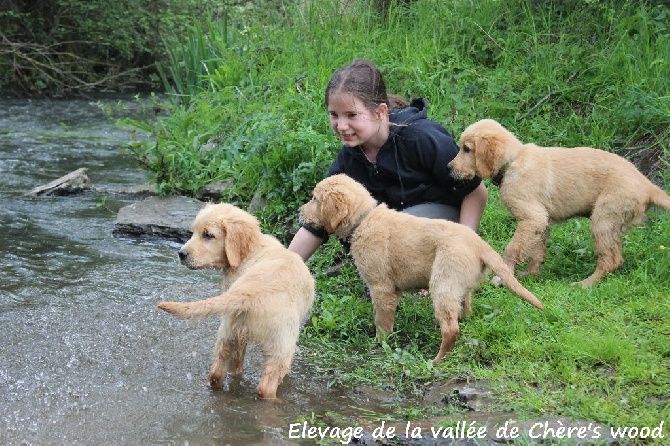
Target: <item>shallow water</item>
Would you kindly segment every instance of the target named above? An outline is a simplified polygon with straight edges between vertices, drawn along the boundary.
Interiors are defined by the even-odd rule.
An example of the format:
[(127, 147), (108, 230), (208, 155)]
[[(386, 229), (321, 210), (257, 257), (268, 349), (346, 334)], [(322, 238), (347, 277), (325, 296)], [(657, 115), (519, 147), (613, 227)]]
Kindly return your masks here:
[[(223, 390), (213, 391), (205, 384), (218, 322), (212, 318), (198, 325), (182, 321), (155, 308), (160, 300), (191, 300), (216, 294), (219, 278), (212, 272), (193, 272), (181, 266), (176, 255), (179, 245), (168, 241), (123, 239), (111, 236), (117, 210), (132, 201), (92, 193), (69, 197), (26, 197), (23, 193), (83, 166), (96, 187), (117, 189), (147, 182), (146, 175), (121, 150), (130, 133), (116, 126), (93, 101), (0, 100), (0, 264), (0, 408), (0, 444), (251, 444), (288, 443), (289, 423), (331, 410), (344, 414), (356, 414), (360, 409), (380, 410), (381, 401), (328, 387), (326, 379), (298, 355), (289, 376), (279, 388), (280, 401), (264, 401), (254, 398), (260, 360), (257, 350), (250, 349), (243, 378), (230, 382)], [(102, 103), (113, 104), (118, 99), (102, 99)]]

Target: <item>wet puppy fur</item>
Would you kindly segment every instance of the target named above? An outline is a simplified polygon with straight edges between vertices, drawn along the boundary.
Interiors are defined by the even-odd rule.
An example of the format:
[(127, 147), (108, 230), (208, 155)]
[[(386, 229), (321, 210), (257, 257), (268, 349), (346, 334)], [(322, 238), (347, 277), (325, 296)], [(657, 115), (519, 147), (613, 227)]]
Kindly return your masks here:
[(670, 198), (665, 191), (654, 185), (628, 161), (617, 155), (602, 150), (586, 147), (571, 148), (543, 147), (530, 143), (524, 144), (512, 133), (492, 119), (483, 119), (466, 128), (460, 138), (460, 151), (450, 164), (453, 176), (462, 179), (469, 179), (474, 177), (493, 178), (498, 182), (501, 201), (517, 221), (517, 228), (503, 255), (506, 264), (514, 270), (517, 265), (527, 261), (525, 274), (537, 274), (544, 260), (550, 225), (578, 216), (589, 217), (597, 262), (596, 270), (582, 281), (576, 283), (587, 289), (597, 283), (606, 275), (618, 269), (624, 262), (622, 255), (622, 237), (626, 230), (645, 221), (647, 207), (654, 205), (670, 210)]
[(327, 232), (350, 242), (352, 258), (360, 275), (369, 288), (374, 308), (374, 317), (378, 338), (393, 331), (396, 310), (402, 291), (428, 288), (433, 301), (435, 316), (440, 326), (442, 342), (434, 361), (440, 361), (455, 344), (459, 330), (458, 316), (471, 314), (470, 301), (471, 295), (488, 275), (490, 269), (505, 279), (506, 286), (514, 293), (535, 307), (542, 309), (540, 301), (517, 281), (500, 256), (472, 230), (466, 226), (444, 220), (423, 218), (392, 210), (376, 201), (362, 185), (346, 175), (336, 175), (324, 179), (315, 186), (312, 200), (300, 207), (300, 221), (315, 227), (324, 227)]
[(214, 315), (222, 317), (214, 349), (214, 359), (208, 378), (211, 388), (222, 388), (227, 373), (241, 375), (248, 341), (255, 343), (262, 349), (263, 359), (262, 374), (256, 390), (259, 398), (276, 398), (278, 387), (289, 370), (293, 360), (302, 323), (314, 301), (314, 280), (300, 256), (287, 250), (278, 240), (261, 232), (258, 221), (250, 214), (230, 204), (207, 205), (199, 212), (193, 224), (193, 235), (179, 251), (180, 262), (191, 269), (216, 269), (222, 272), (222, 294), (211, 298), (193, 302), (160, 302), (158, 307), (179, 317), (201, 319)]

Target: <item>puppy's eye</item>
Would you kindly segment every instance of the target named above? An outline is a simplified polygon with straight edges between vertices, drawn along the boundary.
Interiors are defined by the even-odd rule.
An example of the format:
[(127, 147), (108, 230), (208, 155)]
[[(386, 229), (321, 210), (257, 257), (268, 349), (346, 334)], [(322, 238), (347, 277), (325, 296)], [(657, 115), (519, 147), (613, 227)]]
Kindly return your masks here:
[(462, 149), (466, 154), (469, 153), (470, 153), (471, 149), (469, 145), (463, 145)]
[(204, 231), (202, 235), (202, 238), (205, 240), (210, 240), (215, 238), (215, 237), (212, 233), (208, 231)]

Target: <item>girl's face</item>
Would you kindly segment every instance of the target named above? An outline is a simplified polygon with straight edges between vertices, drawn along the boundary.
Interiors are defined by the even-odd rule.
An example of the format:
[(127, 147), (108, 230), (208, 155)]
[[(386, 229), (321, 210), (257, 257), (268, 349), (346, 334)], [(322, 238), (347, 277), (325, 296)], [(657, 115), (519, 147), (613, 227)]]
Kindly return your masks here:
[(379, 149), (388, 138), (389, 134), (388, 105), (383, 103), (374, 110), (367, 108), (363, 102), (351, 94), (345, 93), (334, 93), (329, 97), (328, 110), (331, 128), (347, 147), (354, 147), (359, 146), (370, 149)]

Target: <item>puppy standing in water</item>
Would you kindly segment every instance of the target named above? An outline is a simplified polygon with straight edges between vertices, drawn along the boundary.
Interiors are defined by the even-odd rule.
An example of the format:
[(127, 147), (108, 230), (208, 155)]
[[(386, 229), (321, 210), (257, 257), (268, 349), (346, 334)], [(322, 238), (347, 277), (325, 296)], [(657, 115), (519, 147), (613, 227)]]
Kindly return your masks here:
[(644, 223), (647, 208), (652, 204), (670, 210), (670, 197), (661, 189), (653, 184), (628, 161), (617, 155), (601, 150), (586, 147), (570, 148), (541, 147), (534, 144), (523, 144), (510, 132), (493, 119), (483, 119), (466, 128), (461, 136), (459, 154), (449, 163), (454, 177), (464, 179), (476, 177), (491, 178), (499, 187), (501, 201), (517, 220), (517, 228), (502, 256), (511, 269), (528, 259), (526, 274), (537, 274), (544, 260), (550, 225), (578, 216), (590, 217), (595, 251), (598, 258), (596, 270), (587, 278), (578, 283), (585, 288), (590, 287), (623, 264), (622, 249), (622, 237), (627, 228)]
[(421, 218), (390, 209), (384, 204), (379, 204), (362, 185), (344, 174), (338, 174), (322, 180), (315, 187), (312, 200), (300, 208), (300, 217), (303, 223), (316, 227), (320, 227), (350, 243), (352, 257), (360, 275), (369, 287), (374, 307), (374, 316), (378, 336), (392, 332), (401, 291), (428, 288), (433, 300), (435, 316), (439, 323), (442, 335), (442, 343), (434, 361), (440, 361), (454, 345), (459, 331), (458, 318), (463, 313), (471, 313), (470, 302), (471, 292), (477, 289), (488, 274), (488, 267), (504, 279), (505, 285), (521, 298), (539, 309), (544, 309), (539, 300), (519, 283), (499, 255), (471, 229), (463, 225), (439, 219)]
[(262, 398), (275, 398), (278, 387), (289, 370), (293, 360), (302, 322), (314, 301), (314, 280), (300, 256), (287, 250), (278, 240), (261, 232), (258, 221), (250, 214), (230, 204), (207, 205), (198, 213), (193, 225), (193, 235), (179, 252), (180, 262), (191, 269), (217, 269), (223, 273), (222, 294), (205, 300), (186, 303), (176, 302), (160, 302), (157, 307), (183, 318), (201, 319), (215, 315), (222, 317), (215, 346), (214, 359), (208, 378), (211, 388), (221, 388), (228, 372), (241, 375), (248, 340), (258, 344), (263, 354), (263, 371), (256, 393)]

